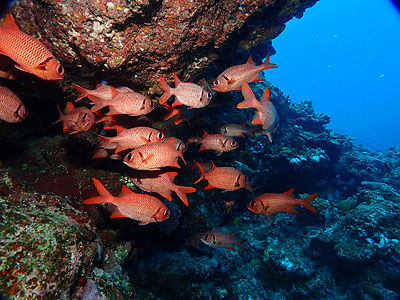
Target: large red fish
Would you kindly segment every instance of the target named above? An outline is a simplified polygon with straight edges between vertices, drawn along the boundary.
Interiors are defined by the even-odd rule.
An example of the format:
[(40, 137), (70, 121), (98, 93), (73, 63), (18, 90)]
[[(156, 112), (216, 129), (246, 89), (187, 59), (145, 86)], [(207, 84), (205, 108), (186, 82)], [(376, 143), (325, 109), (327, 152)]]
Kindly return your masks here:
[(273, 214), (282, 212), (293, 213), (298, 214), (298, 211), (294, 209), (294, 205), (301, 205), (313, 212), (317, 214), (317, 210), (309, 203), (318, 197), (318, 192), (302, 199), (294, 199), (293, 192), (294, 194), (294, 188), (282, 194), (278, 193), (269, 193), (263, 194), (259, 196), (250, 202), (247, 207), (251, 211), (257, 214), (265, 214), (271, 221), (270, 215)]
[(116, 96), (110, 100), (101, 99), (103, 98), (92, 97), (92, 101), (95, 105), (90, 109), (94, 112), (98, 111), (104, 107), (109, 106), (109, 111), (108, 116), (112, 115), (125, 114), (131, 116), (136, 116), (145, 115), (149, 113), (154, 109), (154, 105), (152, 101), (147, 97), (141, 94), (134, 92), (126, 92), (124, 93), (118, 92)]
[(211, 170), (205, 173), (202, 167), (199, 163), (195, 162), (199, 168), (201, 172), (202, 176), (193, 184), (195, 184), (204, 179), (208, 180), (208, 184), (205, 188), (205, 190), (215, 188), (223, 189), (225, 191), (232, 191), (240, 189), (245, 187), (247, 183), (247, 177), (241, 172), (233, 167), (216, 167), (214, 163), (211, 160), (212, 166)]
[(126, 165), (134, 169), (141, 170), (158, 170), (162, 167), (170, 166), (180, 168), (178, 161), (178, 157), (182, 158), (183, 162), (186, 164), (182, 152), (176, 150), (175, 145), (174, 138), (165, 143), (159, 143), (149, 144), (143, 145), (133, 150), (126, 155), (123, 161)]
[(52, 53), (40, 42), (34, 38), (20, 30), (10, 14), (7, 14), (0, 24), (0, 54), (6, 55), (16, 63), (15, 67), (23, 71), (36, 75), (36, 76), (45, 80), (62, 80), (64, 76), (64, 68), (58, 62)]
[(200, 86), (196, 84), (187, 82), (182, 82), (175, 74), (175, 88), (171, 88), (162, 77), (160, 78), (161, 86), (164, 91), (159, 101), (160, 104), (164, 104), (173, 94), (175, 96), (175, 100), (171, 106), (174, 107), (180, 105), (185, 105), (194, 108), (201, 108), (207, 106), (210, 102), (213, 96), (211, 92), (208, 92)]
[(157, 172), (156, 174), (152, 174), (148, 177), (142, 176), (142, 172), (138, 177), (131, 177), (131, 179), (136, 186), (145, 191), (150, 192), (154, 192), (159, 194), (170, 201), (172, 201), (172, 192), (175, 192), (187, 207), (188, 206), (188, 202), (186, 193), (192, 193), (197, 192), (195, 188), (177, 185), (173, 182), (178, 172)]
[(115, 197), (103, 186), (99, 180), (93, 178), (94, 184), (99, 193), (99, 196), (92, 197), (83, 201), (84, 204), (91, 204), (110, 203), (116, 206), (110, 218), (130, 218), (139, 221), (139, 225), (144, 225), (155, 222), (162, 222), (170, 217), (170, 210), (157, 198), (153, 196), (145, 194), (135, 193), (124, 185), (119, 196)]
[(230, 137), (225, 136), (221, 134), (209, 134), (205, 131), (204, 134), (202, 138), (193, 138), (189, 139), (188, 143), (201, 143), (201, 147), (198, 151), (209, 150), (215, 150), (217, 155), (218, 156), (222, 154), (223, 152), (227, 152), (231, 151), (235, 149), (239, 146), (237, 142), (237, 141)]
[(235, 240), (235, 234), (233, 233), (227, 233), (222, 231), (216, 230), (212, 231), (210, 231), (205, 233), (200, 239), (203, 243), (211, 247), (216, 248), (226, 248), (233, 251), (237, 251), (234, 249), (234, 245), (236, 245), (243, 251), (245, 250), (244, 249), (241, 245), (248, 239), (246, 239), (239, 241)]
[(99, 147), (106, 149), (115, 149), (115, 153), (117, 153), (127, 149), (133, 149), (149, 143), (157, 143), (162, 142), (165, 138), (164, 134), (155, 129), (148, 127), (141, 126), (128, 129), (123, 128), (123, 127), (115, 125), (107, 128), (110, 129), (112, 128), (117, 130), (117, 135), (113, 137), (98, 136), (100, 141), (101, 146)]
[(276, 131), (279, 123), (278, 116), (276, 109), (274, 105), (270, 100), (269, 89), (265, 89), (259, 103), (252, 91), (247, 82), (243, 82), (242, 87), (242, 93), (245, 100), (237, 105), (237, 108), (254, 108), (257, 110), (251, 124), (262, 125), (262, 131), (256, 134), (265, 134), (272, 143), (272, 136)]
[(237, 65), (229, 68), (221, 73), (213, 83), (213, 89), (218, 92), (228, 92), (234, 90), (240, 90), (241, 85), (243, 81), (250, 82), (258, 81), (262, 81), (264, 79), (259, 78), (259, 72), (266, 69), (277, 68), (277, 65), (269, 62), (269, 54), (264, 63), (258, 66), (255, 65), (253, 61), (251, 55), (245, 64)]
[(95, 117), (89, 109), (85, 107), (81, 107), (75, 108), (72, 102), (66, 102), (65, 113), (64, 115), (57, 105), (59, 111), (60, 117), (55, 123), (59, 122), (63, 122), (63, 132), (68, 132), (66, 131), (72, 130), (72, 134), (87, 131), (92, 128), (95, 123)]
[(0, 85), (0, 120), (10, 123), (18, 123), (27, 118), (28, 112), (27, 110), (17, 95), (7, 88)]

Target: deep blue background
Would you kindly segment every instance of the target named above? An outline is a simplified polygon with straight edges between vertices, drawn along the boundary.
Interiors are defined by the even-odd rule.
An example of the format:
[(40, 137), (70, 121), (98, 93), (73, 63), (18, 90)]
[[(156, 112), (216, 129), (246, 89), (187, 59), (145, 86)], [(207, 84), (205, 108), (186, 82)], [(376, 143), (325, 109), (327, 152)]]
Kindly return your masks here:
[(288, 94), (293, 101), (312, 100), (316, 111), (328, 114), (331, 118), (330, 128), (355, 138), (355, 142), (373, 149), (385, 149), (391, 146), (400, 146), (400, 15), (389, 0), (321, 0), (313, 7), (307, 10), (302, 18), (291, 20), (282, 34), (272, 42), (278, 53), (271, 58), (271, 62), (278, 64), (279, 68), (265, 71), (265, 77)]

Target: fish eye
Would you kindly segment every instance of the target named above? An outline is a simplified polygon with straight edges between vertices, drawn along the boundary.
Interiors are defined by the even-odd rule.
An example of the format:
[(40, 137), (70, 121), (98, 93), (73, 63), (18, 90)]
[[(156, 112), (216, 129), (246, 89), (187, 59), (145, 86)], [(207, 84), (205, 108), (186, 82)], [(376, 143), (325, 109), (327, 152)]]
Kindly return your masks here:
[(160, 132), (160, 134), (159, 132), (157, 136), (159, 140), (160, 138), (160, 140), (164, 138), (164, 134)]
[(132, 153), (128, 153), (130, 154), (127, 154), (126, 158), (128, 161), (132, 160)]
[(212, 98), (212, 94), (210, 91), (207, 95), (207, 98), (210, 99)]
[(219, 85), (219, 81), (217, 80), (216, 80), (212, 83), (216, 86)]
[(60, 74), (62, 74), (64, 71), (63, 67), (61, 66), (63, 65), (59, 65), (57, 69), (57, 72)]
[(254, 208), (255, 207), (255, 203), (256, 202), (252, 201), (250, 202), (250, 206)]
[(231, 141), (231, 146), (235, 147), (237, 144), (238, 143), (234, 140)]
[(86, 121), (88, 114), (86, 113), (84, 113), (82, 117), (82, 120), (85, 121)]
[(166, 209), (164, 213), (165, 216), (168, 217), (170, 216), (170, 210), (168, 209)]

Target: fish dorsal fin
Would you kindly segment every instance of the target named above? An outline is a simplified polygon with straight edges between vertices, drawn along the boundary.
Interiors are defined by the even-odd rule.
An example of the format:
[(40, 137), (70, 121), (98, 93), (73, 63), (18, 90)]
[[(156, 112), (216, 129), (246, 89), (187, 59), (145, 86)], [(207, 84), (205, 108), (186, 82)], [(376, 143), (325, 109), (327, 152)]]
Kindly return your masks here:
[(118, 89), (117, 91), (114, 87), (110, 86), (109, 87), (111, 91), (111, 97), (113, 98), (119, 94)]
[(175, 86), (176, 87), (181, 83), (183, 82), (178, 78), (179, 77), (175, 74), (174, 78)]
[(173, 182), (175, 178), (178, 173), (179, 172), (167, 172), (166, 174), (168, 175), (172, 182)]
[(15, 22), (11, 14), (7, 14), (4, 18), (0, 23), (0, 28), (4, 29), (17, 30), (19, 31), (20, 30), (18, 26)]
[(264, 91), (262, 96), (260, 100), (260, 103), (264, 105), (270, 101), (270, 93), (268, 88), (267, 87)]
[(246, 63), (246, 64), (250, 64), (255, 65), (254, 61), (253, 60), (251, 55), (250, 55)]
[(293, 188), (289, 190), (285, 192), (284, 191), (284, 195), (290, 196), (292, 199), (294, 196), (294, 188)]
[(118, 197), (121, 197), (119, 198), (132, 194), (133, 192), (133, 191), (129, 189), (125, 184), (124, 186), (123, 184), (122, 189)]
[(66, 104), (66, 106), (64, 110), (64, 113), (67, 114), (74, 110), (75, 108), (72, 102), (68, 101)]
[(213, 161), (211, 160), (212, 167), (209, 172), (209, 173), (213, 171), (216, 167)]
[(122, 126), (118, 125), (112, 125), (114, 126), (110, 126), (117, 131), (117, 134), (119, 134), (123, 131), (127, 129), (126, 128)]

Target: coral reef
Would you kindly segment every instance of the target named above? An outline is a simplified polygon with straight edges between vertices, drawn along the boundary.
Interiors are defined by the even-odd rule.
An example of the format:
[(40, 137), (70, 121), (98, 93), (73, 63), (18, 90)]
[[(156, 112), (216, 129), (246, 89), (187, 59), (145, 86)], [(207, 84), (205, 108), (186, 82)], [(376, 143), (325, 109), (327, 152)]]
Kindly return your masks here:
[(239, 47), (244, 50), (248, 50), (260, 43), (268, 41), (276, 37), (284, 30), (286, 22), (295, 16), (300, 17), (306, 8), (315, 4), (317, 0), (286, 1), (280, 0), (234, 1), (227, 0), (219, 1), (173, 1), (169, 0), (125, 1), (77, 1), (73, 0), (57, 1), (43, 1), (21, 0), (11, 8), (11, 12), (24, 31), (38, 38), (65, 64), (67, 76), (71, 79), (82, 81), (87, 77), (98, 80), (121, 81), (120, 72), (124, 72), (124, 80), (151, 94), (160, 91), (158, 85), (160, 76), (171, 78), (176, 74), (183, 74), (182, 80), (192, 80), (201, 76), (204, 68), (221, 56)]

